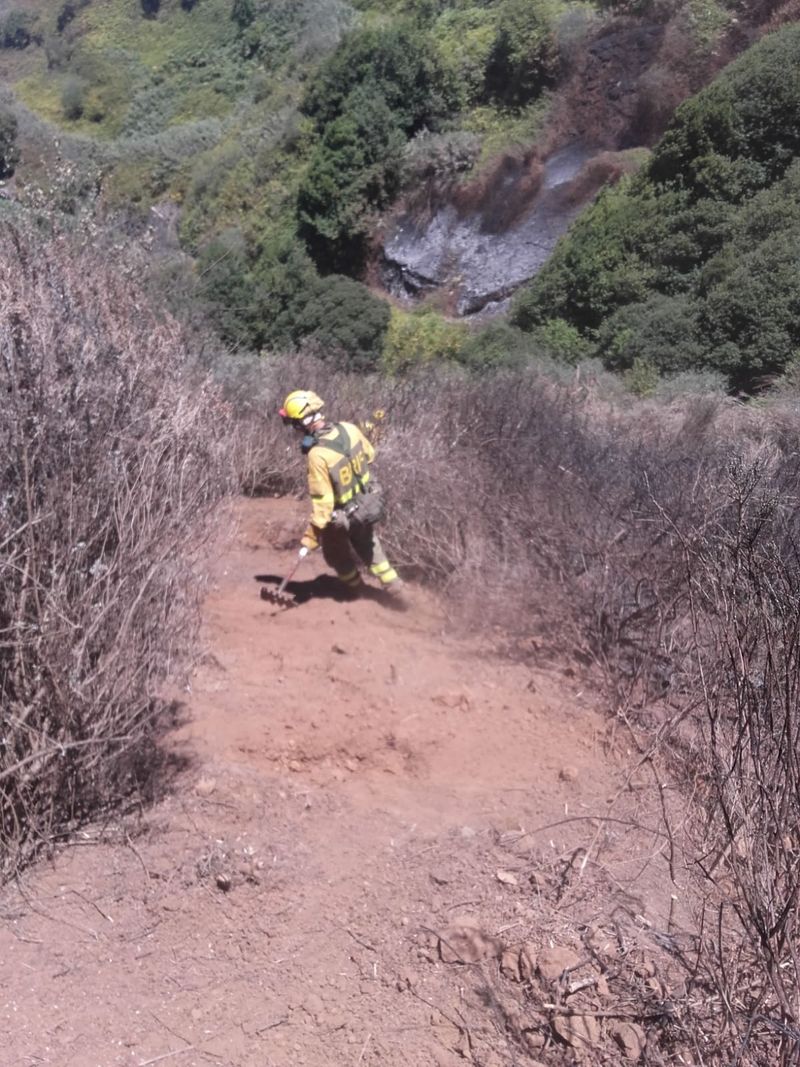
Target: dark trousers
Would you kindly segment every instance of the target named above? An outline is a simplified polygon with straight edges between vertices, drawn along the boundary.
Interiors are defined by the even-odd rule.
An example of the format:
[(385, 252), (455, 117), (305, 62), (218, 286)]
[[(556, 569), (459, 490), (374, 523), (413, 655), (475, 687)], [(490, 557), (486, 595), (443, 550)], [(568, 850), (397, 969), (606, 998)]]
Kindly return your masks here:
[(389, 562), (374, 527), (368, 524), (352, 523), (349, 527), (332, 522), (321, 531), (321, 545), (324, 558), (327, 564), (336, 571), (339, 578), (348, 585), (357, 585), (360, 581), (357, 561), (361, 561), (385, 586), (398, 579), (398, 575)]

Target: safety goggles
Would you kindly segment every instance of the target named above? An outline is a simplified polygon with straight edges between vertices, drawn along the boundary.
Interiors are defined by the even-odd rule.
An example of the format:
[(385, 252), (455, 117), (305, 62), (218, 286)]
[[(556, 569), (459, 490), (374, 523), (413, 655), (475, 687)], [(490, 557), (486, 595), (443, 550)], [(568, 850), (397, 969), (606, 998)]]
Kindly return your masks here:
[(279, 414), (285, 426), (291, 426), (296, 429), (300, 430), (304, 429), (313, 422), (318, 412), (312, 412), (300, 418), (293, 418), (289, 416), (285, 409), (281, 407)]

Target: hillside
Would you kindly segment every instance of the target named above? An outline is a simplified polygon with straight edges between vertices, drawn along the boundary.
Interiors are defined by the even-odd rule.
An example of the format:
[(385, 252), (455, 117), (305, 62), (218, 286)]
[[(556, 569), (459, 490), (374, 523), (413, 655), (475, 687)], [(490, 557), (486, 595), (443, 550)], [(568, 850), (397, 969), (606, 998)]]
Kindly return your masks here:
[[(156, 225), (155, 283), (181, 314), (204, 317), (232, 347), (254, 350), (308, 344), (353, 367), (398, 367), (441, 356), (479, 365), (495, 362), (496, 341), (439, 314), (503, 308), (506, 298), (540, 266), (572, 219), (602, 185), (636, 169), (682, 99), (707, 82), (767, 26), (792, 17), (790, 4), (745, 4), (730, 0), (654, 0), (621, 3), (538, 0), (372, 2), (264, 0), (28, 0), (3, 14), (0, 80), (14, 93), (7, 106), (18, 125), (16, 176), (10, 195), (53, 177), (68, 165), (68, 196), (93, 197), (127, 230)], [(549, 157), (564, 149), (578, 152), (583, 165), (557, 182), (559, 203), (545, 206), (544, 238), (520, 234), (519, 241), (542, 249), (509, 256), (515, 220), (535, 210), (541, 181), (547, 189)], [(392, 242), (399, 218), (420, 226), (436, 207), (467, 222), (438, 253), (428, 247), (385, 272), (398, 253)], [(497, 277), (457, 300), (447, 295), (467, 267), (453, 258), (453, 243), (466, 240), (479, 278), (482, 257), (491, 256)], [(585, 351), (557, 326), (538, 331), (532, 351)], [(532, 350), (518, 335), (503, 340), (506, 349)], [(556, 306), (542, 318), (573, 324)], [(426, 299), (420, 316), (411, 314), (420, 296)], [(161, 216), (175, 221), (162, 235)], [(496, 234), (496, 249), (482, 239)]]
[(798, 285), (798, 120), (800, 116), (800, 27), (792, 24), (768, 36), (729, 67), (706, 89), (683, 105), (640, 174), (605, 192), (575, 227), (529, 291), (519, 296), (512, 319), (526, 330), (558, 317), (582, 333), (609, 367), (636, 372), (644, 383), (649, 375), (704, 369), (722, 372), (735, 387), (752, 391), (793, 367), (797, 357), (800, 292)]

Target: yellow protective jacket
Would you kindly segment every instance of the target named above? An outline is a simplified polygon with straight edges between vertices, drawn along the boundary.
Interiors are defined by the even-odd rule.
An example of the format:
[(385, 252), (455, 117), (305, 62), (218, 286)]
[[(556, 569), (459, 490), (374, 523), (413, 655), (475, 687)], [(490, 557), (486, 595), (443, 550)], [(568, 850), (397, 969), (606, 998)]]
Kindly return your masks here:
[(368, 484), (370, 478), (369, 465), (375, 457), (375, 450), (359, 428), (352, 423), (342, 422), (331, 426), (320, 434), (315, 445), (308, 451), (308, 482), (312, 505), (312, 513), (310, 523), (301, 543), (311, 549), (318, 547), (320, 533), (330, 522), (334, 509), (344, 507)]

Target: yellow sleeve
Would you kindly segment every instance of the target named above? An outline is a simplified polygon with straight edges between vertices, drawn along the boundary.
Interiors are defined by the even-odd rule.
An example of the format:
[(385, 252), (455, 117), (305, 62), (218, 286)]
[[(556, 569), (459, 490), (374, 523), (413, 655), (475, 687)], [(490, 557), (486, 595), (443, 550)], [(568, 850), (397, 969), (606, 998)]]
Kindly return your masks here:
[(334, 507), (334, 490), (327, 464), (316, 448), (310, 452), (308, 458), (308, 483), (312, 506), (312, 511), (309, 528), (304, 536), (304, 540), (313, 541), (314, 545), (308, 544), (307, 547), (315, 547), (318, 542), (318, 532), (326, 527), (330, 521)]

